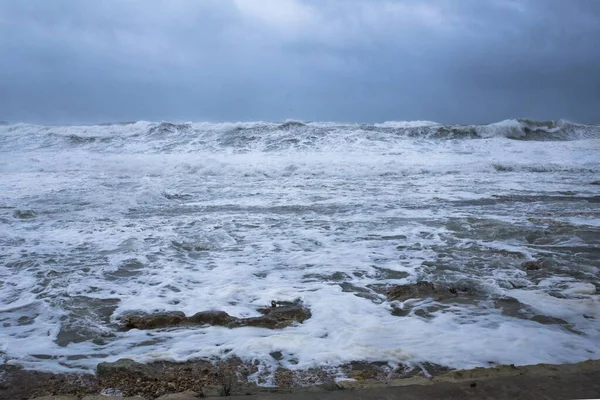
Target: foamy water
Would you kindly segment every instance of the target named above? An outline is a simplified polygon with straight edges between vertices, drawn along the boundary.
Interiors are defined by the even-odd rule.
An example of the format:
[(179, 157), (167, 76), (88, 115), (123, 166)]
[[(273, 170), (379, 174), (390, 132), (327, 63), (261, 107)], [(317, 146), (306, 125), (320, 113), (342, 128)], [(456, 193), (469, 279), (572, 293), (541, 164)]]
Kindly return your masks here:
[[(98, 362), (128, 357), (141, 361), (237, 357), (292, 369), (339, 365), (353, 361), (384, 361), (392, 364), (429, 362), (457, 368), (503, 363), (523, 364), (573, 362), (600, 357), (600, 278), (600, 186), (590, 184), (600, 178), (600, 128), (561, 122), (506, 121), (486, 126), (447, 126), (425, 121), (368, 125), (324, 123), (203, 123), (177, 124), (143, 122), (97, 126), (55, 126), (9, 125), (0, 128), (0, 358), (38, 370), (92, 370)], [(189, 315), (202, 310), (222, 310), (239, 317), (258, 316), (257, 309), (273, 301), (299, 300), (312, 310), (312, 317), (299, 325), (276, 331), (258, 328), (189, 327), (148, 331), (118, 331), (118, 317), (129, 311), (181, 310)], [(420, 281), (469, 286), (471, 295), (467, 300), (438, 302), (428, 298), (392, 303), (384, 295), (386, 286)], [(546, 258), (543, 270), (526, 273), (520, 266), (525, 260)], [(279, 362), (268, 354), (276, 350), (283, 354)]]

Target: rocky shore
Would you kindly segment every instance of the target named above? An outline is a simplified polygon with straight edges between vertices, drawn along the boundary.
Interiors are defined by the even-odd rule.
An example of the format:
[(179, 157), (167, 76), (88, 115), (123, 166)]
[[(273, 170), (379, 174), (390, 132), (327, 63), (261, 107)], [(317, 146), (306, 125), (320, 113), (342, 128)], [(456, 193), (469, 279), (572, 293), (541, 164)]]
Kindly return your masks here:
[[(282, 356), (278, 351), (268, 355), (275, 361), (271, 367), (233, 357), (222, 360), (197, 360), (184, 363), (159, 362), (144, 364), (127, 358), (97, 364), (96, 374), (55, 374), (26, 370), (11, 364), (0, 365), (0, 399), (21, 400), (39, 399), (50, 400), (107, 400), (120, 398), (142, 400), (187, 400), (201, 397), (246, 396), (293, 399), (336, 397), (341, 399), (394, 397), (401, 391), (403, 396), (413, 393), (416, 398), (430, 398), (449, 397), (476, 398), (482, 387), (488, 389), (487, 398), (600, 398), (600, 360), (560, 365), (541, 364), (528, 366), (496, 365), (490, 362), (489, 368), (477, 368), (469, 370), (452, 370), (435, 364), (403, 365), (394, 368), (386, 363), (353, 362), (334, 369), (320, 368), (298, 371), (292, 371), (277, 365)], [(271, 305), (257, 310), (261, 315), (257, 317), (238, 318), (221, 311), (202, 311), (189, 316), (179, 311), (151, 313), (128, 313), (120, 319), (120, 330), (140, 329), (145, 330), (213, 325), (233, 329), (249, 326), (276, 330), (302, 323), (311, 317), (311, 311), (301, 301), (285, 302), (273, 301)], [(468, 285), (448, 286), (423, 281), (412, 284), (388, 286), (377, 288), (388, 300), (403, 305), (393, 308), (393, 313), (402, 314), (410, 312), (410, 305), (404, 301), (416, 298), (435, 298), (442, 306), (445, 301), (467, 300), (477, 294), (477, 289)], [(544, 260), (523, 262), (522, 268), (530, 273), (545, 268)], [(506, 304), (500, 302), (497, 307), (506, 308)]]
[[(189, 400), (203, 397), (244, 396), (248, 398), (268, 398), (289, 400), (315, 398), (363, 399), (368, 398), (394, 398), (401, 394), (407, 398), (445, 398), (458, 396), (464, 398), (542, 398), (546, 399), (571, 398), (600, 398), (600, 360), (560, 365), (541, 364), (526, 366), (505, 365), (467, 370), (449, 370), (428, 366), (407, 371), (401, 377), (385, 378), (380, 367), (374, 364), (358, 363), (346, 366), (348, 378), (336, 379), (322, 370), (297, 372), (285, 371), (276, 371), (276, 387), (264, 387), (248, 382), (244, 372), (249, 373), (252, 367), (237, 360), (214, 364), (200, 361), (181, 364), (156, 363), (152, 364), (142, 364), (126, 358), (115, 362), (98, 364), (97, 375), (57, 375), (26, 370), (5, 365), (1, 367), (0, 399), (7, 400), (110, 400), (114, 399), (145, 400)], [(306, 386), (306, 379), (310, 375), (316, 384)]]

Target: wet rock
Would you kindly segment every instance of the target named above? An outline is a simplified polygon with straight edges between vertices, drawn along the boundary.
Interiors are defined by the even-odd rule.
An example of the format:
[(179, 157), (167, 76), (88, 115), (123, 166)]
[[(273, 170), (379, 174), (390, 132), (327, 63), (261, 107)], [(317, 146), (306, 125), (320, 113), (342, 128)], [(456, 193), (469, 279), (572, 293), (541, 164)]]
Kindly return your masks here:
[(448, 292), (454, 295), (458, 295), (462, 293), (466, 293), (470, 292), (470, 289), (466, 286), (454, 286), (447, 288)]
[(261, 327), (271, 329), (281, 329), (289, 326), (295, 323), (301, 323), (312, 316), (309, 310), (300, 304), (290, 303), (275, 303), (269, 308), (262, 308), (258, 310), (263, 315), (259, 317), (243, 318), (236, 318), (222, 311), (205, 311), (197, 313), (190, 317), (186, 317), (184, 313), (180, 312), (164, 312), (153, 314), (129, 315), (122, 318), (123, 328), (127, 330), (132, 329), (154, 329), (179, 326), (182, 325), (203, 325), (222, 326), (230, 328), (245, 327)]
[(387, 294), (388, 300), (393, 301), (404, 301), (417, 298), (434, 298), (438, 300), (454, 297), (464, 293), (468, 293), (469, 289), (465, 286), (459, 286), (447, 287), (426, 281), (421, 281), (414, 284), (402, 285), (394, 286), (388, 289)]
[(202, 312), (199, 312), (188, 318), (186, 322), (190, 323), (203, 325), (206, 324), (216, 326), (228, 326), (237, 320), (237, 318), (231, 316), (227, 313), (222, 311), (206, 311)]
[(251, 318), (247, 319), (257, 321), (262, 319), (264, 321), (275, 321), (275, 328), (281, 328), (289, 326), (296, 322), (301, 323), (310, 318), (311, 314), (309, 310), (301, 305), (286, 305), (267, 308), (263, 308), (258, 310), (264, 317)]
[(259, 317), (254, 317), (245, 319), (241, 319), (234, 322), (229, 326), (233, 328), (238, 327), (257, 327), (271, 329), (276, 329), (286, 327), (284, 326), (280, 326), (279, 321), (274, 318), (263, 316)]
[(198, 393), (191, 391), (186, 391), (186, 392), (170, 394), (164, 395), (160, 397), (157, 398), (157, 400), (195, 400), (199, 398), (200, 397)]
[(129, 374), (145, 376), (152, 376), (156, 373), (151, 367), (146, 364), (136, 362), (130, 359), (120, 359), (115, 362), (104, 362), (97, 365), (97, 373), (99, 377), (105, 377), (117, 374)]
[(521, 268), (527, 271), (534, 271), (547, 268), (553, 266), (553, 262), (551, 259), (541, 258), (542, 259), (526, 261), (522, 265), (521, 263)]
[(234, 326), (243, 326), (260, 327), (272, 329), (281, 329), (292, 325), (295, 323), (301, 323), (312, 316), (309, 310), (301, 305), (292, 303), (283, 303), (283, 305), (278, 305), (279, 303), (275, 303), (270, 307), (258, 309), (262, 316), (243, 319), (240, 319), (234, 323)]
[(36, 217), (38, 215), (32, 210), (16, 210), (12, 213), (14, 217), (20, 219), (32, 219)]
[(600, 180), (596, 181), (594, 181), (589, 184), (591, 185), (600, 185)]
[(378, 294), (372, 289), (358, 286), (354, 285), (349, 282), (343, 282), (338, 284), (342, 289), (343, 292), (353, 293), (355, 296), (367, 299), (373, 302), (378, 304), (382, 302), (382, 300)]
[(541, 266), (539, 262), (535, 261), (527, 261), (522, 264), (521, 267), (522, 268), (528, 271), (532, 271), (541, 269)]
[(393, 316), (404, 317), (409, 315), (411, 311), (411, 308), (402, 308), (394, 306), (392, 306), (392, 311), (391, 313)]
[(428, 307), (424, 309), (419, 308), (419, 309), (414, 310), (414, 315), (419, 317), (422, 318), (431, 318), (433, 313), (434, 312), (439, 310), (439, 308), (437, 307)]
[(496, 300), (494, 303), (495, 309), (500, 309), (503, 315), (513, 317), (518, 317), (523, 318), (525, 306), (516, 299), (509, 297), (504, 297)]
[(134, 315), (128, 315), (123, 318), (124, 327), (127, 329), (140, 329), (144, 330), (149, 329), (154, 329), (177, 326), (186, 320), (186, 315), (182, 312), (175, 311), (171, 312), (163, 312), (154, 314)]
[(415, 284), (403, 285), (398, 285), (390, 288), (387, 293), (388, 300), (395, 300), (404, 301), (413, 298), (433, 297), (436, 293), (436, 288), (434, 284), (430, 282), (426, 281), (422, 281)]

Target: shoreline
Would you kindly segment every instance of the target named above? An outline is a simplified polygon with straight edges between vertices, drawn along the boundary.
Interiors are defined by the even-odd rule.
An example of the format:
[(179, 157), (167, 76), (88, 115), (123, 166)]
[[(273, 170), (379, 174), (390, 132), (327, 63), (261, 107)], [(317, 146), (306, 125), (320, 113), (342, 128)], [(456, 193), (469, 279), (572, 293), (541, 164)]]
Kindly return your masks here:
[[(338, 379), (323, 369), (304, 371), (272, 370), (276, 383), (275, 387), (260, 386), (248, 382), (248, 377), (255, 372), (251, 363), (244, 363), (236, 359), (214, 363), (207, 361), (199, 361), (184, 363), (163, 363), (143, 364), (122, 358), (116, 362), (99, 364), (96, 375), (56, 374), (27, 370), (14, 366), (6, 365), (0, 366), (0, 399), (13, 400), (39, 398), (46, 396), (50, 400), (74, 400), (81, 399), (92, 400), (94, 395), (112, 395), (117, 397), (138, 396), (138, 400), (168, 399), (172, 395), (180, 393), (179, 398), (185, 400), (199, 397), (242, 396), (249, 398), (279, 398), (291, 400), (309, 398), (337, 398), (342, 399), (365, 398), (392, 398), (401, 391), (403, 396), (411, 394), (418, 398), (460, 397), (481, 396), (488, 398), (564, 398), (600, 398), (600, 360), (590, 360), (573, 364), (543, 364), (520, 366), (508, 365), (462, 370), (450, 370), (429, 365), (426, 369), (414, 369), (399, 377), (386, 378), (381, 372), (381, 366), (371, 363), (356, 363), (346, 366), (347, 379)], [(479, 393), (484, 389), (489, 390), (487, 394)], [(100, 399), (111, 399), (111, 397), (96, 397)]]

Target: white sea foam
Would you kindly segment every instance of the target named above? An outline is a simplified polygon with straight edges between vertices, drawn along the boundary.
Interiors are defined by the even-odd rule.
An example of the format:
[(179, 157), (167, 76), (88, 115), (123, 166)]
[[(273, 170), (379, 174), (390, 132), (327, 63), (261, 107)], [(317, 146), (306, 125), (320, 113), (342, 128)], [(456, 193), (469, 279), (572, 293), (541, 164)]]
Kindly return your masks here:
[[(598, 186), (590, 185), (600, 171), (599, 139), (565, 141), (511, 140), (504, 133), (514, 129), (519, 140), (527, 136), (521, 121), (509, 121), (482, 129), (484, 139), (466, 140), (463, 136), (438, 138), (433, 130), (417, 136), (411, 129), (440, 129), (432, 122), (339, 125), (335, 123), (194, 123), (178, 124), (139, 122), (127, 125), (56, 127), (24, 125), (0, 127), (0, 347), (3, 359), (32, 368), (62, 370), (93, 368), (101, 360), (131, 357), (141, 361), (228, 357), (234, 355), (272, 367), (278, 363), (268, 353), (282, 351), (281, 365), (291, 369), (338, 365), (352, 361), (385, 361), (392, 364), (430, 362), (459, 368), (501, 363), (568, 362), (600, 357), (598, 281)], [(214, 327), (117, 332), (118, 317), (128, 311), (180, 310), (189, 315), (202, 310), (222, 310), (239, 317), (257, 316), (257, 309), (274, 301), (302, 300), (313, 316), (302, 324), (277, 331), (255, 328), (229, 329)], [(420, 300), (399, 304), (389, 302), (378, 285), (408, 284), (424, 279), (443, 284), (466, 284), (476, 293), (470, 301), (459, 303)], [(553, 260), (542, 271), (526, 272), (520, 266), (524, 260), (542, 257)], [(519, 311), (511, 314), (496, 304), (507, 297), (519, 302)], [(557, 319), (552, 323), (539, 323), (534, 315)], [(406, 316), (392, 315), (393, 307), (404, 307)]]

